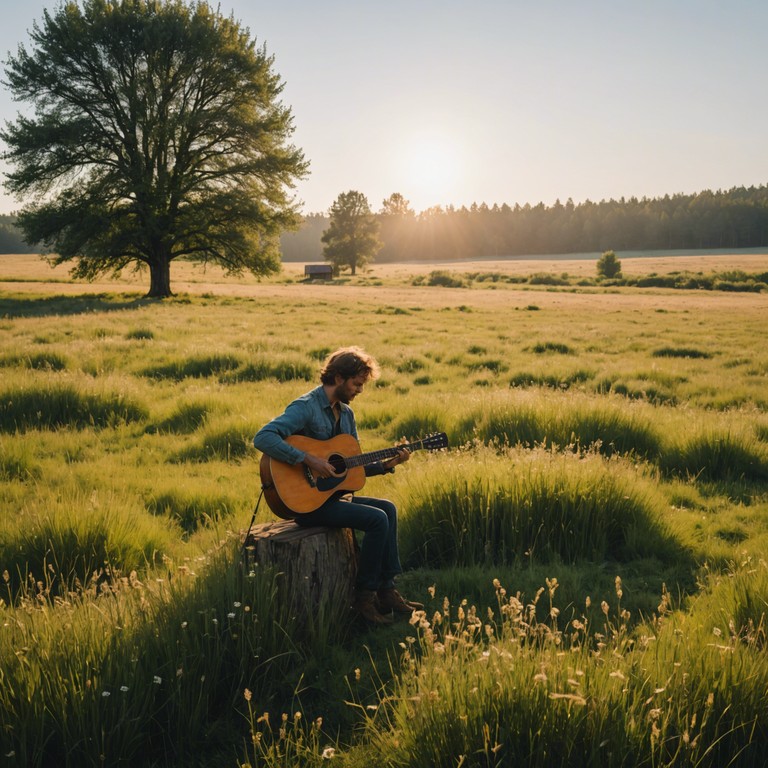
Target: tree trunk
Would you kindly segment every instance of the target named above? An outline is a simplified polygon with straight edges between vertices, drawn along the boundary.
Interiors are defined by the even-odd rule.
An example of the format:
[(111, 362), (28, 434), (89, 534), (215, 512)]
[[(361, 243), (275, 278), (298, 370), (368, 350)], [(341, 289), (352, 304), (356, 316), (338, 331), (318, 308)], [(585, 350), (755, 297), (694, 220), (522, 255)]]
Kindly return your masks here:
[(158, 257), (149, 262), (150, 272), (150, 288), (147, 297), (152, 298), (166, 298), (172, 296), (170, 284), (170, 259), (166, 257)]
[(249, 572), (261, 566), (274, 568), (278, 573), (279, 599), (289, 602), (293, 611), (299, 614), (314, 613), (323, 599), (346, 606), (351, 605), (357, 568), (357, 546), (352, 529), (347, 528), (301, 527), (291, 520), (255, 525), (245, 536), (246, 565)]

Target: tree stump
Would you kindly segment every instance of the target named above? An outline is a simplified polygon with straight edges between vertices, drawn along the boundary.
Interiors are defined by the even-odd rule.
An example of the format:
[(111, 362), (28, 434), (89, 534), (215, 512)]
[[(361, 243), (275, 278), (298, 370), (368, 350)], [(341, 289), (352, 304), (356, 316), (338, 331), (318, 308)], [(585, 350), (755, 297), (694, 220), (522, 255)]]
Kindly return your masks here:
[(246, 564), (249, 571), (258, 565), (272, 568), (277, 572), (279, 598), (289, 602), (293, 610), (299, 613), (314, 612), (323, 600), (342, 601), (342, 605), (347, 606), (351, 604), (357, 570), (357, 546), (353, 531), (347, 528), (303, 527), (292, 521), (278, 521), (253, 526), (247, 533), (245, 539)]

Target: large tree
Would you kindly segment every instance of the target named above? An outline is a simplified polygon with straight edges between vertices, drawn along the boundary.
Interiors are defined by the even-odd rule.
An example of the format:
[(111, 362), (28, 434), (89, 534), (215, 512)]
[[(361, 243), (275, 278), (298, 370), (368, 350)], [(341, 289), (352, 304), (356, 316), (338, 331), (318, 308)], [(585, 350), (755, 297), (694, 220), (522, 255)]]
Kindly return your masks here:
[(118, 272), (130, 265), (150, 268), (150, 297), (171, 296), (170, 265), (175, 258), (186, 257), (223, 266), (230, 273), (270, 274), (280, 270), (279, 233), (298, 222), (292, 187), (308, 170), (302, 152), (288, 142), (293, 130), (291, 112), (279, 100), (283, 84), (273, 70), (273, 60), (239, 23), (203, 2), (186, 3), (181, 0), (82, 0), (65, 2), (34, 25), (29, 50), (22, 46), (6, 62), (6, 83), (15, 98), (30, 108), (0, 133), (9, 149), (3, 154), (13, 167), (5, 186), (25, 202), (18, 221), (28, 241), (54, 252), (56, 264), (75, 260), (74, 276), (91, 279), (105, 272)]
[(373, 215), (368, 201), (365, 195), (357, 191), (352, 190), (340, 194), (331, 206), (329, 225), (321, 237), (324, 247), (323, 251), (325, 259), (333, 265), (335, 273), (350, 268), (352, 276), (356, 274), (356, 269), (364, 266), (373, 259), (382, 247), (379, 237), (379, 223)]

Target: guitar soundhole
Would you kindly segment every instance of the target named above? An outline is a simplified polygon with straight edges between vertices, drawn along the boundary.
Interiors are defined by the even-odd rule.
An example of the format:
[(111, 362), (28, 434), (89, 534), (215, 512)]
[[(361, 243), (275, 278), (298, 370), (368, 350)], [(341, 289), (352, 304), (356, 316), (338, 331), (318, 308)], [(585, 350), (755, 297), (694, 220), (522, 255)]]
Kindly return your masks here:
[(335, 475), (340, 475), (346, 472), (347, 468), (345, 458), (339, 454), (333, 454), (328, 457), (328, 462), (333, 466)]
[(338, 487), (343, 481), (346, 475), (347, 468), (345, 460), (343, 456), (334, 453), (327, 458), (328, 462), (333, 466), (335, 475), (325, 478), (318, 477), (316, 481), (318, 491), (325, 492), (331, 491)]

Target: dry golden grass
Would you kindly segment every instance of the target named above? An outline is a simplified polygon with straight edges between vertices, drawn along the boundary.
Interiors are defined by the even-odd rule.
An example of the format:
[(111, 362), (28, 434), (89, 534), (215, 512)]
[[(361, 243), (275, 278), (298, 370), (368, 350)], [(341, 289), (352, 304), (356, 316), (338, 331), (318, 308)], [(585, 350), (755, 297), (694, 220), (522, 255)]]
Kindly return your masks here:
[[(767, 306), (765, 296), (760, 294), (622, 288), (620, 292), (614, 289), (556, 290), (543, 286), (521, 288), (511, 285), (464, 288), (416, 287), (411, 284), (414, 277), (439, 269), (462, 275), (468, 272), (496, 272), (506, 275), (524, 275), (536, 273), (567, 274), (574, 276), (595, 276), (595, 259), (510, 259), (441, 263), (375, 264), (367, 271), (331, 284), (303, 282), (304, 263), (285, 263), (281, 275), (260, 280), (252, 276), (229, 277), (218, 267), (204, 267), (187, 262), (174, 262), (171, 277), (173, 290), (178, 293), (257, 298), (298, 298), (313, 300), (349, 302), (349, 288), (354, 286), (357, 300), (372, 303), (388, 303), (394, 306), (512, 308), (536, 303), (541, 308), (595, 310), (595, 291), (600, 293), (599, 305), (602, 311), (637, 309), (650, 310), (669, 307), (671, 294), (677, 309), (712, 311), (718, 308), (741, 308), (746, 311)], [(148, 287), (148, 273), (125, 272), (118, 278), (101, 278), (91, 283), (71, 280), (68, 266), (53, 267), (36, 255), (0, 255), (0, 288), (17, 293), (53, 292), (62, 295), (120, 292), (145, 292)], [(703, 272), (738, 270), (749, 272), (768, 271), (768, 250), (764, 253), (739, 253), (728, 255), (677, 255), (621, 259), (624, 274), (631, 275), (680, 271)]]

